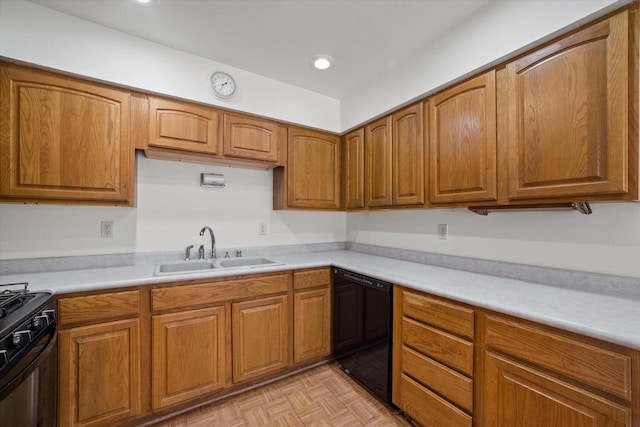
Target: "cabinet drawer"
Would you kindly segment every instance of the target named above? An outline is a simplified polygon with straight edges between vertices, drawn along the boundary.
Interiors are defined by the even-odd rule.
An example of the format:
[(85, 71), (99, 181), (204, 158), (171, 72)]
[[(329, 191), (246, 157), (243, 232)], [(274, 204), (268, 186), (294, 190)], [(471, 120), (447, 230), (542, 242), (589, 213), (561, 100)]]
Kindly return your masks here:
[(411, 377), (426, 385), (431, 389), (455, 403), (467, 411), (472, 412), (473, 408), (473, 381), (469, 378), (459, 373), (452, 370), (441, 364), (406, 347), (402, 347), (402, 371)]
[(127, 291), (67, 298), (62, 298), (58, 300), (58, 320), (60, 328), (64, 328), (89, 323), (93, 323), (138, 316), (139, 312), (139, 290)]
[(410, 319), (403, 318), (402, 331), (402, 342), (407, 345), (450, 367), (469, 375), (473, 375), (473, 344), (465, 340), (438, 330)]
[(469, 309), (454, 305), (412, 292), (403, 291), (403, 315), (409, 317), (458, 335), (473, 339), (474, 335), (474, 311)]
[(467, 414), (433, 393), (403, 374), (400, 380), (400, 391), (401, 395), (400, 408), (410, 416), (421, 424), (426, 427), (472, 427), (472, 418)]
[(504, 319), (488, 316), (486, 330), (486, 346), (512, 355), (567, 376), (581, 382), (598, 388), (628, 400), (631, 398), (631, 357), (622, 354), (529, 326), (523, 326)]
[(249, 277), (239, 279), (195, 284), (188, 284), (152, 289), (151, 293), (152, 309), (155, 313), (159, 311), (206, 306), (225, 301), (259, 296), (284, 292), (288, 291), (289, 273), (283, 273), (274, 275)]
[(331, 268), (321, 268), (294, 271), (294, 288), (295, 290), (321, 286), (329, 286), (331, 282)]

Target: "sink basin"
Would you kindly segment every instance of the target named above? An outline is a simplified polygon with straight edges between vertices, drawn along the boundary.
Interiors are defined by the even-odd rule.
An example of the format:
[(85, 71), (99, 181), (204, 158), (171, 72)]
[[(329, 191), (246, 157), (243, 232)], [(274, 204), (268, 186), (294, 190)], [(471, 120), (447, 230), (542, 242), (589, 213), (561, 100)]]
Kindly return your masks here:
[(275, 265), (281, 265), (281, 263), (277, 263), (271, 260), (264, 258), (227, 258), (220, 261), (219, 266), (223, 268), (247, 268), (264, 266)]
[(225, 258), (214, 263), (212, 260), (204, 260), (174, 261), (155, 264), (154, 276), (175, 275), (179, 274), (200, 273), (222, 268), (227, 269), (239, 269), (252, 268), (264, 266), (269, 266), (282, 265), (282, 263), (278, 263), (266, 258)]
[(188, 261), (176, 261), (156, 264), (154, 275), (183, 274), (193, 272), (201, 272), (214, 269), (215, 265), (211, 261), (199, 260), (190, 260)]

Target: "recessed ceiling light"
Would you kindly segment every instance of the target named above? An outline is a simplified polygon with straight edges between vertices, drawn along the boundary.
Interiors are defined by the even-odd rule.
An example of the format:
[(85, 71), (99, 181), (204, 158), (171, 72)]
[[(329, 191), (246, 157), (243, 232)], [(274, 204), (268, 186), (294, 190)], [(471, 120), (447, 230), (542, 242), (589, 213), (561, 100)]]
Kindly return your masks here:
[(333, 63), (333, 58), (328, 55), (317, 55), (313, 58), (312, 63), (313, 67), (319, 70), (325, 70), (331, 67)]
[(137, 2), (142, 3), (150, 3), (151, 0), (136, 0)]

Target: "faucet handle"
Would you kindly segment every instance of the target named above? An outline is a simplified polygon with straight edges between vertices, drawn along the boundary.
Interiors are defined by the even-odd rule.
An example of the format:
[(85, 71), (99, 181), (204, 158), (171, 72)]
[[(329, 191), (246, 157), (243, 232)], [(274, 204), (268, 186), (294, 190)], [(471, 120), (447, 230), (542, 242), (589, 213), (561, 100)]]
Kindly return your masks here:
[(198, 252), (199, 256), (200, 261), (201, 260), (205, 258), (205, 252), (204, 245), (200, 245)]
[(190, 252), (194, 245), (190, 245), (186, 247), (185, 260), (188, 261), (190, 260)]

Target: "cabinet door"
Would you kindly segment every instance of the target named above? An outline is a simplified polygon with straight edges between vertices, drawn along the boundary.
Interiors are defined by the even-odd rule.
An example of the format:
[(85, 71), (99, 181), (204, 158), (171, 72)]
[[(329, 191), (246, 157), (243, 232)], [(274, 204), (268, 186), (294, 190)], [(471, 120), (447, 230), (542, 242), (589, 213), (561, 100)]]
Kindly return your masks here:
[(389, 116), (378, 120), (366, 126), (365, 135), (365, 156), (366, 166), (365, 170), (366, 178), (365, 190), (366, 194), (366, 206), (371, 207), (382, 207), (391, 206), (392, 200), (392, 118)]
[(623, 427), (631, 425), (631, 413), (629, 409), (555, 378), (487, 351), (485, 358), (485, 411), (485, 426), (532, 427), (541, 426), (552, 427)]
[(225, 371), (225, 311), (223, 306), (211, 308), (153, 316), (152, 321), (152, 362), (154, 367), (152, 376), (153, 402), (154, 410), (188, 400), (224, 387)]
[(288, 146), (288, 207), (324, 209), (340, 209), (340, 160), (339, 137), (325, 133), (298, 128), (290, 128)]
[(600, 22), (507, 65), (509, 198), (516, 199), (592, 195), (627, 192), (628, 188), (629, 134), (629, 69), (628, 10)]
[(424, 168), (424, 145), (422, 104), (420, 103), (394, 113), (392, 117), (393, 124), (392, 147), (392, 167), (393, 175), (392, 202), (393, 206), (416, 205), (424, 204), (424, 181), (425, 177)]
[(150, 137), (149, 146), (192, 152), (210, 154), (217, 154), (219, 142), (221, 138), (220, 126), (221, 114), (214, 109), (197, 105), (160, 98), (151, 97), (149, 102), (150, 108)]
[(139, 319), (131, 319), (59, 331), (59, 423), (60, 427), (71, 426), (108, 426), (128, 418), (133, 418), (141, 413), (140, 337)]
[(331, 351), (330, 340), (331, 342), (331, 307), (330, 290), (328, 288), (318, 290), (301, 292), (297, 292), (294, 297), (294, 362), (298, 363), (329, 355)]
[(446, 90), (432, 97), (429, 103), (430, 127), (430, 200), (434, 203), (465, 202), (491, 200), (497, 200), (496, 159), (496, 99), (495, 70)]
[(287, 295), (236, 303), (232, 305), (233, 344), (232, 348), (233, 370), (233, 379), (234, 383), (257, 377), (284, 368), (288, 365), (288, 356), (289, 352), (288, 339), (289, 330), (288, 325)]
[(346, 135), (344, 141), (345, 145), (344, 150), (344, 161), (343, 186), (345, 194), (345, 209), (363, 209), (365, 205), (364, 176), (365, 178), (364, 165), (364, 129), (362, 128)]
[(278, 158), (278, 123), (270, 121), (228, 114), (224, 114), (224, 139), (223, 152), (225, 156), (236, 157), (251, 160), (257, 160), (271, 162), (276, 162)]
[(97, 204), (134, 205), (134, 150), (130, 142), (130, 93), (45, 72), (1, 63), (0, 68), (0, 146), (0, 199), (7, 201), (47, 202), (66, 201), (85, 201)]

